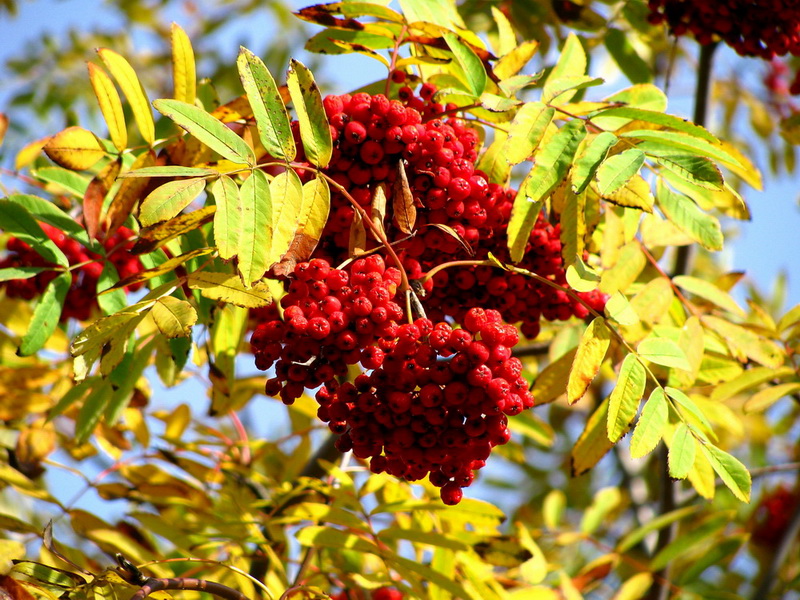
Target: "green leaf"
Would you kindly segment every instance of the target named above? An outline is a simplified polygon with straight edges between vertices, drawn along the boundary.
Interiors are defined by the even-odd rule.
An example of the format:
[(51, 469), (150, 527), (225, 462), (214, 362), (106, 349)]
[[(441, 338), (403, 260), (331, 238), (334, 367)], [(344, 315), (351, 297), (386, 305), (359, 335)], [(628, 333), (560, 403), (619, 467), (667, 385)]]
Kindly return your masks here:
[(508, 244), (512, 261), (517, 262), (521, 260), (532, 229), (541, 206), (541, 202), (552, 192), (563, 179), (567, 172), (580, 142), (586, 134), (583, 123), (576, 119), (565, 124), (544, 146), (540, 146), (535, 155), (535, 165), (523, 182), (515, 199), (508, 228)]
[(708, 250), (721, 250), (723, 246), (723, 237), (719, 221), (714, 217), (705, 213), (689, 198), (681, 194), (677, 194), (659, 182), (657, 193), (657, 201), (664, 215), (684, 233), (699, 243)]
[[(580, 39), (576, 34), (570, 33), (562, 48), (557, 62), (544, 84), (543, 92), (542, 93), (543, 97), (553, 97), (552, 87), (558, 80), (569, 77), (574, 78), (586, 75), (587, 65), (587, 57)], [(562, 104), (570, 101), (574, 95), (567, 93), (560, 100)]]
[(577, 256), (575, 261), (566, 268), (566, 279), (569, 286), (574, 290), (578, 292), (588, 292), (597, 289), (600, 281), (600, 275), (593, 269), (587, 265), (580, 256)]
[(263, 61), (247, 49), (242, 47), (237, 62), (239, 75), (254, 115), (261, 142), (270, 155), (289, 161), (294, 160), (296, 153), (296, 149), (290, 126), (290, 120), (280, 93), (274, 79)]
[(287, 74), (287, 85), (297, 114), (302, 142), (307, 159), (316, 166), (323, 168), (327, 166), (332, 156), (333, 145), (328, 120), (323, 105), (319, 89), (310, 71), (299, 61), (292, 59)]
[(724, 164), (730, 164), (741, 169), (742, 165), (739, 160), (730, 154), (718, 143), (709, 142), (704, 139), (693, 136), (682, 131), (668, 131), (648, 129), (641, 129), (622, 132), (618, 137), (641, 140), (643, 144), (636, 144), (647, 153), (657, 152), (664, 148), (668, 149), (673, 148), (680, 150), (680, 154), (693, 154), (703, 157), (715, 159)]
[(487, 76), (482, 62), (472, 49), (467, 45), (456, 35), (452, 33), (445, 33), (443, 37), (451, 51), (457, 63), (461, 68), (465, 76), (468, 88), (475, 96), (480, 96), (484, 91), (486, 87)]
[(549, 79), (548, 80), (543, 91), (541, 101), (549, 104), (565, 104), (574, 97), (575, 93), (579, 90), (603, 84), (604, 79), (585, 75), (574, 77), (565, 77), (553, 80)]
[[(669, 386), (664, 388), (668, 396), (677, 403), (678, 406), (696, 419), (698, 423), (704, 427), (709, 434), (713, 435), (713, 429), (710, 423), (697, 405), (681, 390)], [(685, 415), (681, 414), (682, 418)]]
[(653, 77), (652, 71), (648, 64), (640, 57), (633, 46), (628, 40), (627, 34), (621, 30), (610, 26), (604, 33), (603, 37), (605, 46), (608, 51), (620, 69), (633, 84), (649, 82)]
[(656, 110), (651, 110), (629, 106), (619, 106), (602, 109), (590, 115), (592, 119), (599, 117), (605, 118), (614, 117), (647, 122), (688, 134), (694, 137), (700, 138), (712, 143), (719, 143), (718, 139), (704, 128), (685, 119)]
[(631, 439), (630, 452), (632, 458), (640, 458), (650, 453), (656, 446), (661, 439), (667, 423), (669, 408), (666, 397), (662, 388), (656, 387), (653, 391), (643, 408)]
[(732, 518), (731, 510), (721, 514), (715, 514), (701, 523), (684, 532), (673, 541), (656, 554), (650, 564), (650, 570), (658, 571), (677, 558), (697, 550), (697, 545), (707, 538), (720, 532), (725, 528)]
[(219, 255), (223, 260), (229, 260), (237, 254), (239, 237), (241, 228), (242, 210), (240, 199), (239, 189), (235, 182), (229, 177), (225, 175), (213, 183), (210, 189), (215, 201), (217, 209), (214, 215), (213, 227), (214, 233), (214, 240), (218, 249)]
[(546, 527), (552, 530), (558, 529), (563, 515), (567, 506), (567, 499), (565, 493), (559, 489), (553, 489), (545, 496), (542, 507), (542, 517)]
[(140, 207), (139, 220), (145, 228), (161, 222), (166, 221), (176, 216), (202, 193), (206, 184), (206, 180), (201, 178), (193, 178), (173, 181), (164, 184), (152, 191), (142, 202)]
[(410, 579), (420, 579), (439, 587), (453, 595), (453, 597), (473, 600), (477, 600), (474, 594), (470, 593), (464, 588), (450, 578), (445, 576), (439, 572), (424, 564), (398, 555), (394, 555), (386, 559), (386, 562), (394, 566), (401, 574), (409, 572), (417, 576)]
[(681, 369), (687, 371), (691, 371), (691, 366), (685, 353), (676, 342), (670, 339), (651, 336), (646, 338), (639, 343), (637, 350), (640, 357), (649, 361), (663, 366)]
[(573, 404), (582, 398), (592, 381), (599, 371), (609, 346), (611, 338), (611, 333), (602, 317), (596, 317), (586, 329), (580, 341), (569, 375), (567, 387), (567, 398), (569, 403)]
[(267, 260), (272, 241), (272, 207), (269, 183), (265, 174), (260, 170), (254, 170), (241, 186), (240, 193), (240, 200), (242, 209), (241, 226), (239, 237), (238, 258), (238, 270), (243, 282), (247, 287), (262, 278), (268, 267)]
[(712, 190), (719, 190), (724, 188), (724, 181), (721, 173), (714, 163), (708, 159), (700, 156), (675, 154), (658, 156), (655, 162), (662, 166), (675, 176), (691, 184)]
[(614, 445), (608, 439), (606, 428), (609, 401), (607, 397), (589, 418), (583, 431), (576, 442), (571, 452), (571, 473), (574, 477), (579, 476), (594, 467)]
[(27, 332), (23, 337), (18, 350), (19, 356), (29, 356), (41, 349), (55, 330), (58, 325), (66, 296), (72, 282), (72, 274), (68, 272), (63, 272), (50, 282), (35, 307)]
[(626, 150), (605, 160), (598, 168), (596, 174), (596, 178), (601, 196), (609, 195), (626, 184), (632, 177), (638, 173), (645, 161), (645, 154), (636, 148)]
[(584, 512), (581, 519), (580, 528), (581, 532), (585, 534), (592, 534), (604, 521), (608, 520), (609, 514), (620, 505), (622, 499), (622, 495), (619, 488), (615, 487), (606, 487), (599, 490), (594, 496), (591, 504)]
[(388, 527), (379, 532), (377, 537), (385, 542), (391, 542), (395, 540), (407, 540), (420, 545), (427, 545), (464, 551), (469, 550), (469, 545), (460, 540), (444, 534), (431, 531), (425, 531), (402, 527)]
[(370, 554), (375, 554), (379, 553), (379, 548), (370, 540), (352, 533), (324, 526), (310, 526), (297, 531), (296, 538), (301, 545), (309, 547), (323, 547), (332, 548), (338, 551), (349, 550)]
[(49, 183), (53, 183), (60, 188), (62, 188), (64, 193), (69, 193), (82, 199), (89, 185), (91, 179), (77, 172), (57, 166), (46, 166), (32, 170), (32, 174), (39, 180)]
[(92, 433), (100, 420), (111, 398), (111, 381), (108, 379), (100, 379), (85, 400), (79, 411), (75, 424), (75, 442), (82, 443), (86, 441)]
[(236, 164), (246, 164), (252, 167), (255, 163), (255, 157), (253, 151), (242, 138), (237, 135), (220, 121), (199, 107), (172, 99), (160, 99), (152, 102), (156, 109), (169, 118), (195, 138), (225, 158)]
[(15, 280), (22, 280), (31, 278), (45, 271), (53, 270), (46, 267), (7, 267), (5, 268), (0, 268), (0, 282)]
[(69, 267), (69, 261), (65, 255), (45, 233), (31, 214), (23, 205), (4, 197), (0, 202), (0, 229), (6, 233), (13, 235), (30, 246), (43, 258), (47, 261), (65, 267)]
[(691, 585), (691, 583), (699, 580), (701, 574), (708, 568), (714, 566), (725, 569), (725, 564), (728, 558), (736, 554), (739, 550), (749, 538), (749, 533), (744, 532), (739, 534), (734, 535), (717, 540), (699, 556), (684, 570), (680, 574), (676, 583), (682, 586)]
[(604, 309), (607, 318), (611, 319), (621, 325), (632, 326), (638, 324), (640, 320), (638, 315), (626, 297), (618, 291), (611, 294), (607, 300)]
[(105, 293), (101, 293), (109, 289), (119, 282), (119, 276), (114, 263), (110, 261), (106, 261), (100, 276), (97, 282), (98, 303), (104, 315), (108, 315), (123, 310), (128, 304), (126, 294), (124, 290), (120, 288)]
[(300, 179), (294, 170), (288, 169), (275, 177), (270, 184), (270, 193), (272, 200), (272, 223), (273, 235), (267, 262), (269, 266), (276, 263), (288, 250), (298, 228), (303, 201), (303, 186)]
[(498, 130), (492, 143), (481, 155), (475, 169), (482, 171), (487, 174), (488, 182), (506, 185), (510, 177), (511, 167), (506, 159), (505, 150), (505, 144), (508, 137), (506, 133)]
[(696, 446), (695, 438), (688, 427), (685, 423), (680, 423), (676, 429), (669, 446), (668, 457), (669, 476), (675, 479), (685, 479), (688, 475), (694, 463), (695, 458)]
[(464, 23), (457, 10), (454, 3), (448, 0), (400, 0), (399, 3), (408, 23), (421, 22), (425, 22), (434, 24), (449, 29), (455, 25), (461, 27), (465, 27)]
[(712, 283), (708, 281), (685, 275), (673, 276), (673, 283), (684, 290), (708, 301), (742, 318), (746, 316), (744, 310), (735, 302), (731, 296)]
[(555, 115), (555, 109), (546, 106), (540, 102), (526, 102), (519, 110), (509, 126), (508, 137), (504, 146), (503, 154), (510, 165), (515, 165), (528, 159), (536, 151)]
[(177, 166), (171, 165), (169, 166), (159, 166), (145, 167), (129, 171), (121, 175), (120, 178), (139, 178), (162, 177), (216, 177), (220, 176), (220, 172), (208, 168)]
[(608, 439), (612, 442), (617, 442), (629, 429), (636, 414), (644, 393), (646, 380), (646, 372), (644, 367), (635, 355), (629, 353), (625, 358), (620, 369), (616, 384), (610, 396), (607, 426)]
[(582, 193), (591, 181), (601, 163), (605, 158), (609, 150), (617, 143), (618, 139), (613, 133), (604, 131), (592, 137), (590, 142), (586, 145), (573, 164), (570, 174), (570, 178), (573, 190), (577, 194)]
[(618, 543), (616, 547), (617, 552), (626, 553), (646, 538), (648, 534), (663, 528), (697, 512), (701, 508), (700, 504), (677, 509), (655, 517), (651, 519), (643, 525), (626, 534)]

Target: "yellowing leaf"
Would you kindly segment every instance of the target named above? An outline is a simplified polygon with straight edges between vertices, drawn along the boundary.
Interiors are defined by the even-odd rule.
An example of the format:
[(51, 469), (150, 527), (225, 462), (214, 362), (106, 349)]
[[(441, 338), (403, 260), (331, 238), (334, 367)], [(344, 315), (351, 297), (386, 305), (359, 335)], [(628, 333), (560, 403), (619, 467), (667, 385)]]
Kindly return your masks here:
[(288, 169), (275, 177), (270, 183), (270, 194), (272, 201), (272, 220), (273, 236), (267, 263), (271, 265), (279, 261), (288, 250), (298, 228), (303, 199), (303, 189), (300, 179), (293, 169)]
[[(587, 64), (587, 56), (580, 39), (576, 34), (570, 33), (559, 55), (559, 58), (544, 84), (543, 95), (553, 97), (552, 87), (561, 79), (581, 77), (586, 74)], [(568, 102), (575, 94), (564, 94), (559, 100), (563, 103)]]
[(125, 150), (127, 143), (127, 131), (121, 99), (111, 79), (103, 69), (93, 63), (87, 63), (91, 84), (98, 101), (100, 108), (109, 130), (109, 134), (114, 145), (119, 151)]
[(77, 171), (89, 169), (105, 155), (105, 150), (94, 134), (87, 130), (79, 127), (74, 126), (63, 130), (50, 138), (44, 146), (45, 153), (56, 163), (65, 168)]
[(607, 426), (608, 439), (612, 442), (616, 442), (630, 427), (638, 409), (639, 403), (643, 397), (646, 380), (646, 372), (643, 366), (636, 356), (632, 354), (628, 354), (623, 361), (616, 384), (610, 396)]
[(569, 373), (572, 367), (577, 349), (573, 349), (549, 364), (542, 371), (536, 378), (533, 385), (532, 391), (537, 405), (545, 404), (551, 402), (566, 392)]
[(173, 97), (177, 100), (192, 104), (196, 101), (196, 75), (195, 58), (190, 39), (186, 33), (178, 24), (173, 22), (171, 26), (171, 38), (172, 62), (174, 90)]
[(694, 437), (688, 427), (684, 423), (680, 423), (676, 428), (669, 445), (668, 460), (669, 476), (675, 479), (685, 479), (688, 475), (694, 463), (696, 448), (696, 443)]
[(552, 121), (556, 111), (551, 107), (546, 107), (542, 102), (527, 102), (520, 108), (509, 127), (508, 137), (504, 145), (502, 154), (510, 165), (515, 165), (528, 159), (535, 152), (543, 138), (548, 127)]
[(125, 58), (108, 48), (99, 48), (98, 54), (108, 70), (114, 78), (127, 99), (133, 113), (138, 128), (143, 139), (150, 145), (154, 144), (155, 134), (153, 116), (147, 96), (134, 70)]
[(744, 318), (745, 314), (742, 308), (726, 293), (711, 282), (697, 278), (685, 275), (678, 275), (673, 278), (673, 283), (684, 290), (708, 301), (734, 314)]
[(641, 341), (636, 349), (640, 357), (654, 363), (668, 367), (678, 368), (686, 371), (690, 371), (691, 367), (684, 351), (676, 342), (670, 339), (650, 336)]
[(246, 308), (255, 308), (267, 305), (273, 300), (266, 282), (259, 282), (250, 288), (245, 287), (236, 275), (225, 273), (218, 273), (199, 271), (189, 275), (187, 282), (191, 289), (198, 289), (203, 296), (213, 300), (225, 302)]
[(724, 319), (708, 315), (701, 318), (704, 325), (719, 335), (731, 350), (735, 357), (743, 362), (745, 356), (765, 366), (777, 368), (783, 364), (784, 351), (778, 344), (760, 336), (753, 330), (745, 326), (736, 324)]
[(198, 178), (177, 180), (166, 183), (153, 190), (143, 201), (140, 208), (139, 219), (143, 226), (147, 227), (168, 220), (177, 215), (197, 198), (203, 192), (206, 183), (205, 179)]
[(746, 413), (759, 412), (764, 411), (782, 398), (796, 394), (800, 389), (800, 383), (796, 382), (790, 382), (777, 385), (766, 388), (756, 393), (746, 401), (743, 408)]
[(606, 426), (609, 400), (605, 399), (588, 419), (584, 430), (576, 442), (571, 453), (571, 472), (573, 476), (579, 476), (594, 467), (599, 461), (614, 445), (608, 440)]
[(569, 375), (567, 387), (567, 399), (570, 404), (577, 402), (585, 393), (594, 378), (597, 374), (610, 344), (611, 334), (602, 317), (597, 317), (588, 326), (581, 339)]
[(751, 484), (751, 477), (745, 466), (730, 454), (710, 444), (701, 444), (700, 448), (714, 470), (720, 477), (725, 485), (729, 488), (736, 498), (743, 502), (749, 502), (750, 498)]
[(183, 337), (190, 337), (192, 326), (197, 322), (197, 314), (193, 306), (186, 301), (170, 296), (166, 296), (158, 299), (152, 307), (151, 314), (160, 332), (168, 338)]
[(633, 433), (631, 440), (630, 452), (632, 458), (640, 458), (650, 453), (662, 438), (664, 430), (667, 424), (668, 412), (668, 405), (666, 397), (662, 388), (656, 387), (645, 404)]
[(240, 202), (239, 189), (235, 182), (226, 174), (213, 183), (210, 189), (215, 201), (217, 209), (214, 216), (214, 240), (218, 249), (220, 258), (224, 260), (229, 260), (235, 256), (238, 250), (238, 238), (241, 227), (242, 209)]

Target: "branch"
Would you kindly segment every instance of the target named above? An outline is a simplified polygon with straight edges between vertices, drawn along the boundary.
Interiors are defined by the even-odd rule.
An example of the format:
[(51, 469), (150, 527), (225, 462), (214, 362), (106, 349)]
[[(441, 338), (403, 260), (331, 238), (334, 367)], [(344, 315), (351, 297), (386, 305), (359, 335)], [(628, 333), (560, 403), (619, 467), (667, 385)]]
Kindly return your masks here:
[(138, 568), (120, 554), (116, 554), (116, 559), (119, 565), (115, 571), (127, 582), (141, 587), (131, 596), (130, 600), (143, 600), (155, 592), (166, 590), (188, 590), (204, 592), (217, 596), (226, 600), (249, 600), (246, 596), (237, 590), (221, 584), (205, 580), (192, 578), (146, 578)]

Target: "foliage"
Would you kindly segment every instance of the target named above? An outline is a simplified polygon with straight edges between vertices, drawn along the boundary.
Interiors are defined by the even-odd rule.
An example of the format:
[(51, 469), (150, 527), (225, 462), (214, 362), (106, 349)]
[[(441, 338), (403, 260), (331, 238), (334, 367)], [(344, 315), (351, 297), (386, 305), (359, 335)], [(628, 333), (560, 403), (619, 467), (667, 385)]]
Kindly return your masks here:
[[(553, 3), (553, 12), (534, 2), (483, 4), (402, 0), (399, 12), (380, 2), (341, 2), (304, 8), (295, 15), (317, 27), (305, 49), (325, 55), (362, 54), (386, 66), (386, 77), (360, 90), (373, 105), (418, 116), (428, 144), (447, 149), (424, 123), (449, 123), (476, 172), (461, 177), (487, 205), (507, 206), (493, 227), (458, 205), (459, 186), (431, 184), (438, 174), (399, 138), (379, 144), (343, 120), (345, 96), (329, 96), (306, 65), (286, 55), (283, 76), (245, 47), (212, 78), (241, 84), (230, 99), (199, 77), (203, 63), (182, 27), (166, 28), (156, 7), (146, 23), (164, 36), (172, 75), (171, 93), (154, 68), (109, 37), (81, 77), (68, 75), (71, 85), (94, 94), (105, 128), (70, 126), (26, 146), (15, 156), (20, 186), (0, 201), (0, 223), (7, 251), (0, 268), (0, 365), (4, 448), (0, 551), (15, 562), (0, 585), (13, 599), (78, 597), (212, 592), (223, 597), (324, 598), (343, 589), (358, 595), (392, 586), (412, 598), (656, 598), (739, 598), (775, 587), (797, 591), (797, 566), (782, 560), (797, 537), (798, 509), (786, 487), (780, 493), (780, 519), (750, 518), (755, 477), (795, 470), (800, 306), (786, 312), (755, 292), (744, 307), (735, 292), (743, 274), (724, 271), (718, 258), (730, 220), (748, 220), (747, 189), (761, 187), (761, 174), (739, 146), (667, 111), (667, 95), (653, 81), (665, 34), (647, 23), (643, 2)], [(370, 358), (400, 346), (420, 364), (452, 365), (459, 351), (452, 330), (467, 335), (471, 353), (513, 347), (514, 356), (495, 357), (489, 377), (514, 386), (513, 364), (530, 384), (535, 408), (521, 412), (526, 393), (502, 393), (510, 436), (484, 444), (494, 451), (478, 489), (468, 487), (484, 459), (468, 456), (469, 480), (441, 479), (443, 458), (394, 478), (391, 429), (377, 452), (363, 453), (354, 433), (354, 401), (338, 419), (331, 398), (349, 385), (360, 397), (404, 390), (402, 376)], [(359, 332), (356, 357), (337, 360), (292, 310), (335, 265), (352, 277), (377, 260), (400, 316), (390, 336)], [(592, 74), (603, 56), (631, 82), (621, 89)], [(483, 320), (490, 309), (520, 330), (501, 329), (494, 344)], [(78, 475), (85, 487), (73, 500), (63, 497), (56, 477)], [(434, 219), (429, 187), (447, 189), (449, 214)], [(448, 340), (437, 347), (423, 315), (447, 322)], [(366, 164), (392, 164), (382, 176), (351, 171), (356, 154)], [(185, 395), (205, 392), (208, 399), (165, 403), (163, 387)], [(324, 377), (311, 369), (318, 357), (343, 368)], [(76, 506), (89, 490), (99, 499), (97, 512)], [(428, 379), (405, 390), (419, 403)], [(764, 522), (780, 522), (787, 534), (764, 533)], [(314, 351), (290, 358), (301, 342)], [(53, 105), (45, 99), (31, 107), (46, 112)]]

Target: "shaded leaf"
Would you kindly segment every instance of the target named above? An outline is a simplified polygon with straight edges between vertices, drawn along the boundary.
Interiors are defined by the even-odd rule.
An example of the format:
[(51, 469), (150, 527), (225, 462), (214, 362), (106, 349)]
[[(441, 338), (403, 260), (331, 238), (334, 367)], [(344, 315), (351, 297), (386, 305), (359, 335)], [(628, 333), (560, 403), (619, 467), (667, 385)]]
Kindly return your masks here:
[(108, 163), (92, 180), (89, 184), (83, 198), (83, 216), (88, 235), (92, 239), (96, 239), (100, 231), (100, 217), (105, 198), (116, 179), (121, 169), (121, 158)]
[[(150, 184), (147, 179), (134, 179), (128, 180), (123, 178), (114, 198), (109, 206), (106, 218), (108, 223), (107, 236), (113, 235), (125, 222), (130, 215)], [(155, 164), (155, 155), (153, 151), (146, 151), (138, 156), (131, 166), (131, 170), (137, 170)]]
[(203, 296), (212, 300), (223, 302), (246, 308), (255, 308), (267, 305), (273, 300), (266, 282), (259, 282), (251, 287), (245, 287), (236, 275), (225, 273), (216, 273), (204, 271), (198, 271), (189, 275), (187, 279), (188, 286), (192, 289), (198, 289)]
[(206, 223), (211, 221), (216, 210), (216, 206), (211, 205), (176, 217), (167, 221), (140, 230), (139, 237), (131, 251), (135, 254), (147, 254), (160, 247), (176, 237), (194, 230)]
[(24, 198), (20, 196), (11, 196), (13, 197), (0, 199), (0, 230), (12, 235), (27, 244), (43, 258), (47, 261), (65, 267), (69, 267), (69, 261), (62, 251), (45, 233), (24, 205), (14, 201), (14, 198)]
[(697, 553), (697, 547), (703, 540), (721, 532), (733, 516), (729, 510), (724, 513), (713, 515), (690, 529), (684, 532), (655, 555), (650, 564), (652, 571), (657, 571), (677, 558), (693, 551)]
[(171, 177), (216, 177), (220, 176), (220, 172), (212, 169), (198, 167), (189, 167), (172, 165), (166, 166), (151, 166), (137, 167), (135, 164), (130, 170), (122, 175), (122, 179), (132, 178)]
[(571, 452), (571, 476), (579, 476), (594, 467), (613, 446), (608, 439), (606, 427), (609, 401), (607, 397), (589, 418), (583, 431), (576, 442)]
[(641, 542), (651, 533), (659, 530), (697, 512), (702, 508), (698, 505), (693, 505), (680, 508), (654, 517), (644, 524), (626, 534), (618, 543), (616, 547), (617, 551), (623, 553), (627, 552)]
[(154, 320), (160, 332), (168, 338), (183, 337), (189, 337), (191, 334), (192, 327), (197, 321), (197, 314), (194, 308), (187, 302), (172, 296), (165, 296), (157, 300), (153, 306), (150, 313)]
[(653, 79), (652, 70), (645, 60), (641, 58), (627, 38), (628, 34), (614, 27), (609, 27), (604, 33), (603, 38), (605, 46), (619, 68), (632, 83), (646, 83)]
[(701, 156), (670, 154), (658, 157), (656, 163), (664, 167), (678, 177), (694, 185), (713, 190), (718, 190), (723, 188), (724, 181), (721, 173), (714, 163), (708, 159)]
[(781, 399), (785, 397), (794, 395), (800, 392), (800, 383), (795, 382), (780, 384), (766, 388), (752, 395), (745, 403), (743, 408), (746, 413), (761, 412), (765, 410)]
[(582, 193), (591, 181), (600, 165), (605, 158), (609, 150), (617, 143), (618, 139), (615, 135), (607, 131), (603, 131), (592, 138), (575, 160), (570, 173), (570, 178), (573, 190), (577, 194)]
[(52, 334), (58, 325), (66, 296), (72, 282), (72, 274), (64, 271), (49, 283), (36, 305), (27, 331), (22, 339), (17, 353), (21, 356), (29, 356), (41, 349)]

